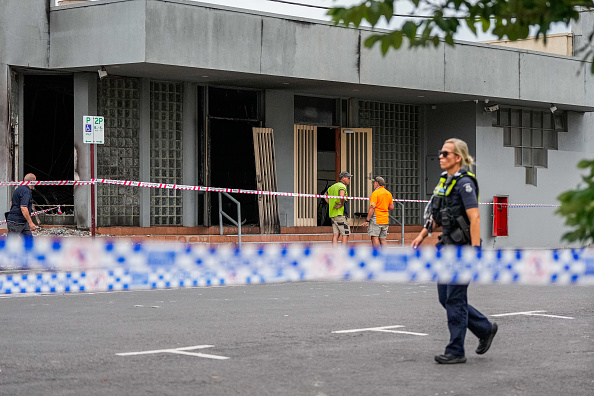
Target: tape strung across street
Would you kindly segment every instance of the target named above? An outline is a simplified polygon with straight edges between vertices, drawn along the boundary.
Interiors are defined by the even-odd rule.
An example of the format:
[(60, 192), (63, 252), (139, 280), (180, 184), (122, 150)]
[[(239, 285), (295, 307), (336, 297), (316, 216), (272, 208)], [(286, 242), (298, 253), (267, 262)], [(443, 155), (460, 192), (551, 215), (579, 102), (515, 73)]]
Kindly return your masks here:
[[(221, 192), (241, 194), (265, 195), (292, 197), (323, 198), (327, 196), (321, 194), (310, 194), (283, 192), (268, 191), (241, 189), (199, 186), (169, 184), (105, 179), (93, 179), (90, 181), (0, 181), (0, 186), (8, 186), (31, 185), (39, 186), (52, 185), (61, 185), (72, 186), (89, 185), (98, 183), (116, 185), (135, 187), (170, 189), (191, 191), (214, 192)], [(555, 204), (538, 204), (528, 203), (516, 204), (506, 203), (508, 204), (497, 203), (496, 205), (507, 206), (508, 208), (521, 207), (558, 207), (561, 205)], [(428, 203), (428, 200), (394, 199), (392, 201), (399, 202)], [(346, 197), (350, 200), (369, 200), (369, 197)], [(484, 205), (495, 205), (493, 203), (478, 203)], [(328, 196), (330, 198), (342, 198), (337, 196)]]
[(236, 285), (313, 280), (361, 280), (402, 283), (413, 282), (465, 282), (507, 284), (511, 283), (543, 285), (548, 284), (577, 285), (594, 284), (594, 249), (567, 250), (479, 250), (475, 248), (450, 246), (439, 249), (430, 246), (415, 250), (408, 248), (392, 248), (376, 251), (369, 246), (341, 248), (299, 245), (286, 245), (248, 246), (240, 249), (230, 245), (213, 247), (200, 244), (190, 245), (176, 243), (138, 242), (122, 239), (111, 241), (106, 239), (72, 238), (57, 239), (37, 237), (24, 239), (16, 238), (0, 238), (0, 294), (52, 293), (152, 289), (223, 285)]

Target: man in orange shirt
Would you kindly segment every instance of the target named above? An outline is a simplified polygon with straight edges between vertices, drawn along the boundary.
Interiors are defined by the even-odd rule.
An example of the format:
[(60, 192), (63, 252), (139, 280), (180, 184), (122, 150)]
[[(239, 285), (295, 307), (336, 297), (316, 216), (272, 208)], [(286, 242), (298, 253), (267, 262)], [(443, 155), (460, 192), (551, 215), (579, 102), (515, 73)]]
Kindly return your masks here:
[(366, 220), (362, 225), (364, 226), (368, 225), (368, 234), (371, 238), (372, 244), (376, 249), (385, 245), (386, 241), (389, 224), (389, 215), (388, 210), (394, 210), (393, 198), (391, 193), (385, 189), (385, 179), (377, 175), (372, 181), (374, 190), (370, 199), (370, 206)]

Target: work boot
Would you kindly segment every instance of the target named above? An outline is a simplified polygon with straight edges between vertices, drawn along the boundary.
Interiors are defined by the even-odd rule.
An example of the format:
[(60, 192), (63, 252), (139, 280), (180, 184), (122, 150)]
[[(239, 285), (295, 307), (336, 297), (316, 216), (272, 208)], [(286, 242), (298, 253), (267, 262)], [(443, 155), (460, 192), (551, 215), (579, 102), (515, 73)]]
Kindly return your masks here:
[(498, 325), (495, 323), (492, 324), (492, 328), (491, 330), (487, 336), (479, 340), (479, 344), (476, 350), (477, 355), (478, 354), (482, 354), (486, 353), (489, 349), (498, 329)]
[(466, 358), (465, 356), (457, 356), (450, 354), (444, 354), (440, 355), (436, 355), (434, 360), (438, 363), (443, 364), (452, 364), (465, 363), (467, 359)]

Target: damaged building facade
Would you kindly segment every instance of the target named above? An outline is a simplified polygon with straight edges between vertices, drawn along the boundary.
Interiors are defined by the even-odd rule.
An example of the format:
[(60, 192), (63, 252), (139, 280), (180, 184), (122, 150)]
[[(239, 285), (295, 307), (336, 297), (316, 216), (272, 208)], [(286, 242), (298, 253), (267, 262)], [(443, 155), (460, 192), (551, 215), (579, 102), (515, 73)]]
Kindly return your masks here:
[[(90, 180), (93, 160), (96, 178), (318, 194), (335, 181), (338, 172), (345, 169), (354, 174), (349, 192), (351, 196), (370, 196), (370, 175), (382, 175), (395, 198), (412, 201), (429, 199), (440, 173), (437, 153), (446, 137), (458, 137), (467, 141), (476, 160), (482, 203), (493, 202), (493, 196), (507, 196), (510, 203), (557, 204), (556, 196), (580, 183), (577, 162), (594, 155), (594, 82), (589, 63), (576, 56), (566, 56), (460, 41), (455, 46), (393, 51), (383, 58), (378, 48), (368, 49), (362, 44), (372, 31), (342, 28), (321, 22), (181, 0), (103, 0), (54, 6), (47, 0), (5, 0), (0, 18), (0, 173), (2, 180), (21, 180), (26, 173), (34, 172), (40, 180)], [(161, 227), (207, 227), (218, 223), (218, 195), (209, 193), (98, 184), (96, 200), (97, 226), (107, 227)], [(564, 228), (553, 207), (509, 208), (509, 238), (492, 236), (492, 205), (481, 205), (482, 237), (487, 247), (559, 247)], [(279, 227), (322, 225), (317, 199), (280, 197), (271, 201), (251, 194), (234, 194), (241, 203), (243, 221), (278, 233)], [(70, 223), (81, 228), (91, 227), (91, 192), (89, 186), (38, 187), (37, 203), (65, 205)], [(94, 160), (89, 145), (83, 142), (83, 119), (85, 115), (105, 116), (105, 144), (96, 145)], [(584, 14), (572, 37), (574, 49), (585, 43), (588, 33), (580, 30), (594, 25), (592, 14)], [(421, 225), (423, 203), (405, 202), (404, 223)], [(0, 187), (0, 206), (7, 208), (12, 188)], [(351, 213), (365, 212), (366, 202), (352, 202)]]

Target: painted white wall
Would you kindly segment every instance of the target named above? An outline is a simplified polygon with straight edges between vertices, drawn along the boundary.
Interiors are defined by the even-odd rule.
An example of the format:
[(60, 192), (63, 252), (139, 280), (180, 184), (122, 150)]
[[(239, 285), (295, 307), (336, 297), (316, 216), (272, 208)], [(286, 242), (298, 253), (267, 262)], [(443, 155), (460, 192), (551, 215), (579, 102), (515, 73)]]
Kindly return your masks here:
[[(557, 200), (558, 195), (567, 190), (575, 188), (581, 180), (577, 165), (580, 160), (594, 157), (594, 116), (590, 113), (569, 113), (569, 132), (559, 132), (559, 150), (548, 150), (548, 168), (540, 168), (537, 172), (537, 186), (525, 184), (525, 167), (514, 167), (514, 149), (510, 147), (503, 147), (503, 128), (491, 127), (491, 115), (483, 113), (481, 109), (477, 109), (477, 174), (479, 178), (481, 197), (481, 202), (493, 202), (493, 195), (509, 195), (509, 203), (516, 204), (526, 203), (535, 204), (560, 204)], [(509, 209), (509, 237), (492, 237), (492, 217), (493, 209), (491, 205), (483, 205), (481, 209), (481, 230), (484, 246), (500, 248), (558, 248), (570, 245), (561, 241), (561, 235), (568, 230), (564, 225), (564, 219), (554, 213), (557, 208), (546, 208), (530, 207)]]

